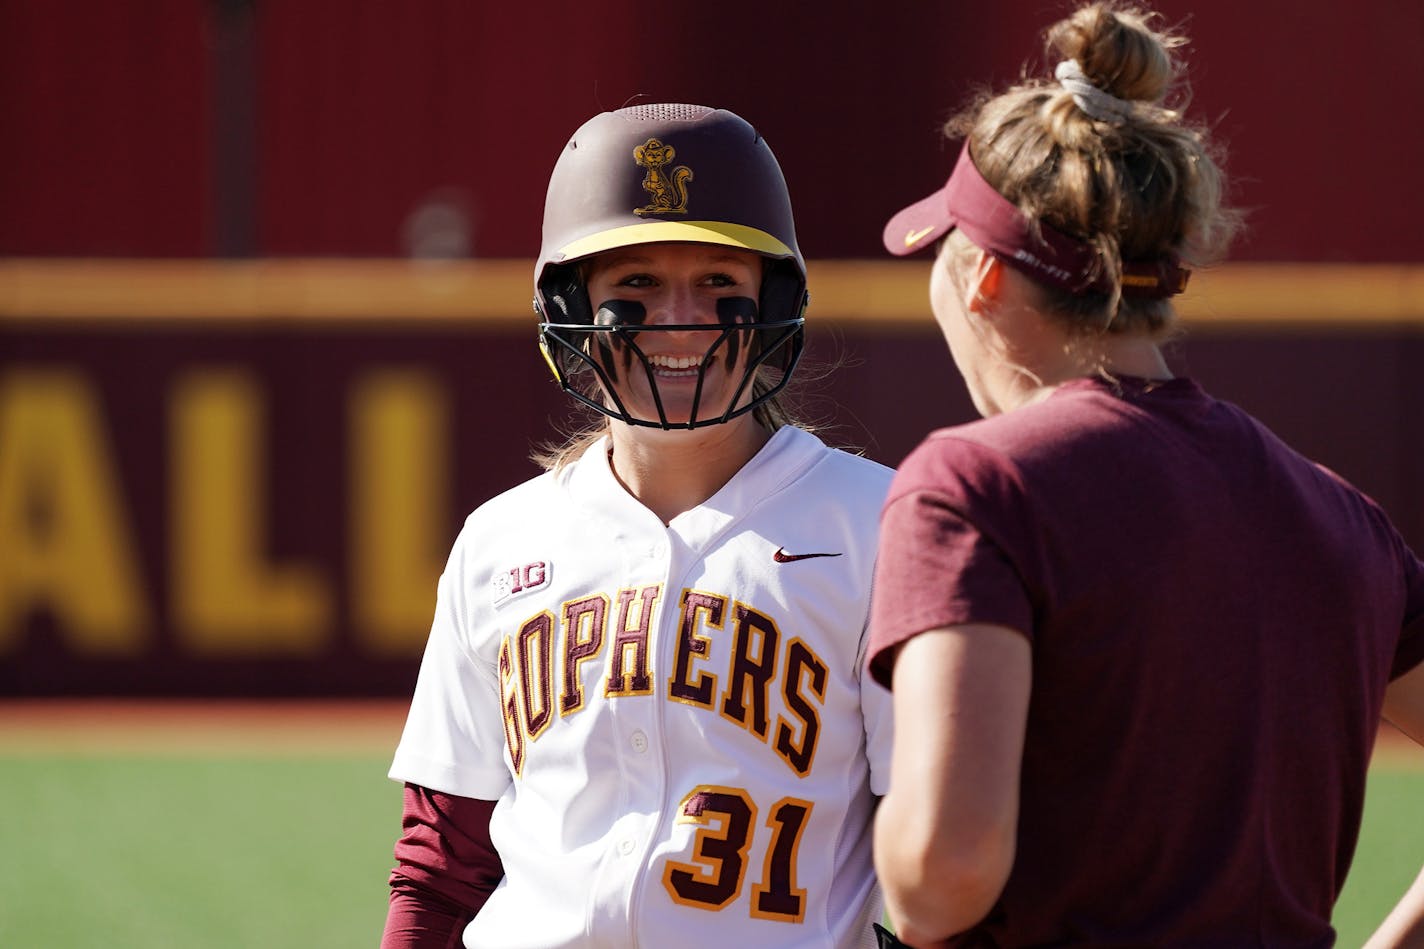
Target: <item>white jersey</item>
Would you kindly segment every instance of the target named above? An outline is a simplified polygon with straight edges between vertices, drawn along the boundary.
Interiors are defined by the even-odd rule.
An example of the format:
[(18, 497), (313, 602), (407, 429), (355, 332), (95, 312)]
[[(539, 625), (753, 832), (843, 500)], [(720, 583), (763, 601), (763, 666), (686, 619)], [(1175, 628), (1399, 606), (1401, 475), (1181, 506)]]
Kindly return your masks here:
[(827, 447), (800, 428), (784, 427), (713, 498), (664, 524), (617, 483), (602, 440), (562, 472), (541, 475), (482, 505), (468, 519), (441, 578), (435, 621), (390, 777), (440, 791), (497, 802), (490, 829), (507, 875), (464, 934), (465, 946), (493, 949), (572, 947), (872, 947), (881, 905), (870, 853), (873, 803), (888, 788), (891, 696), (862, 671), (878, 516), (892, 472), (874, 462)]

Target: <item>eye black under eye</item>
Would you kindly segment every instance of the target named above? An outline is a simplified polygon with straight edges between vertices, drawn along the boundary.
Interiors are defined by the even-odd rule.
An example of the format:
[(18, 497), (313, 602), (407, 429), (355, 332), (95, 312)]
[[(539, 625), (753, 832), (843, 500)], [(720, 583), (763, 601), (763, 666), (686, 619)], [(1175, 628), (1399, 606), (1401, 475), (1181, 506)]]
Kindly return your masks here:
[(606, 326), (635, 326), (645, 324), (647, 317), (646, 309), (642, 303), (635, 301), (609, 299), (600, 304), (594, 319), (595, 325)]

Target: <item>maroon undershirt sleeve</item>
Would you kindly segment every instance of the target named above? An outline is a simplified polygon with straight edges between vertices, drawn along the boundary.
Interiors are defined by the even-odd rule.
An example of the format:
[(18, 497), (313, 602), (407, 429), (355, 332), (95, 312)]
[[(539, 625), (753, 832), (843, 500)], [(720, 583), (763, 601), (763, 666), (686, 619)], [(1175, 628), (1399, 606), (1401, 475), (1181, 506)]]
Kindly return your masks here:
[(394, 849), (397, 864), (390, 877), (391, 899), (380, 949), (459, 949), (463, 929), (480, 909), (503, 876), (502, 864), (489, 836), (489, 819), (496, 803), (437, 792), (407, 782), (404, 792), (402, 834)]

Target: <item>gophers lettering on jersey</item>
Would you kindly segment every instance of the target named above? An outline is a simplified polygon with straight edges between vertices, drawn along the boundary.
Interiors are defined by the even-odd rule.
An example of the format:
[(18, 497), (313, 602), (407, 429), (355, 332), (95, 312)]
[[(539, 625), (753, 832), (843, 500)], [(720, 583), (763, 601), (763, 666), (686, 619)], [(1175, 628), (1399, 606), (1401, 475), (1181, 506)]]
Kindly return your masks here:
[[(819, 710), (825, 703), (829, 667), (802, 638), (784, 636), (774, 618), (724, 594), (686, 589), (679, 596), (676, 648), (671, 673), (662, 683), (666, 699), (712, 712), (768, 745), (792, 772), (803, 778), (810, 774), (821, 729)], [(498, 665), (506, 738), (514, 771), (520, 776), (529, 744), (538, 740), (556, 719), (575, 715), (587, 705), (586, 665), (604, 670), (593, 682), (606, 698), (654, 697), (657, 690), (649, 645), (663, 591), (660, 584), (619, 589), (615, 594), (593, 593), (564, 602), (557, 616), (547, 609), (525, 618), (501, 641)], [(713, 638), (708, 631), (722, 631), (729, 648), (725, 660), (713, 667)]]

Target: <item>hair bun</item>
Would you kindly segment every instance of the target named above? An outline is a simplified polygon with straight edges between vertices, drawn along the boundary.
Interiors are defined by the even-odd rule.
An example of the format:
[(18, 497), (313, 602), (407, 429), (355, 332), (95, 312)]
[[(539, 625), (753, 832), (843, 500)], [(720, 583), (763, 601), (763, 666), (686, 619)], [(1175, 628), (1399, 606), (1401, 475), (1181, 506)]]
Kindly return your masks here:
[(1047, 47), (1052, 60), (1075, 60), (1088, 81), (1104, 92), (1123, 100), (1161, 103), (1179, 70), (1171, 52), (1185, 41), (1167, 31), (1153, 28), (1158, 15), (1135, 8), (1118, 6), (1110, 0), (1079, 7), (1073, 14), (1053, 25), (1047, 32)]

